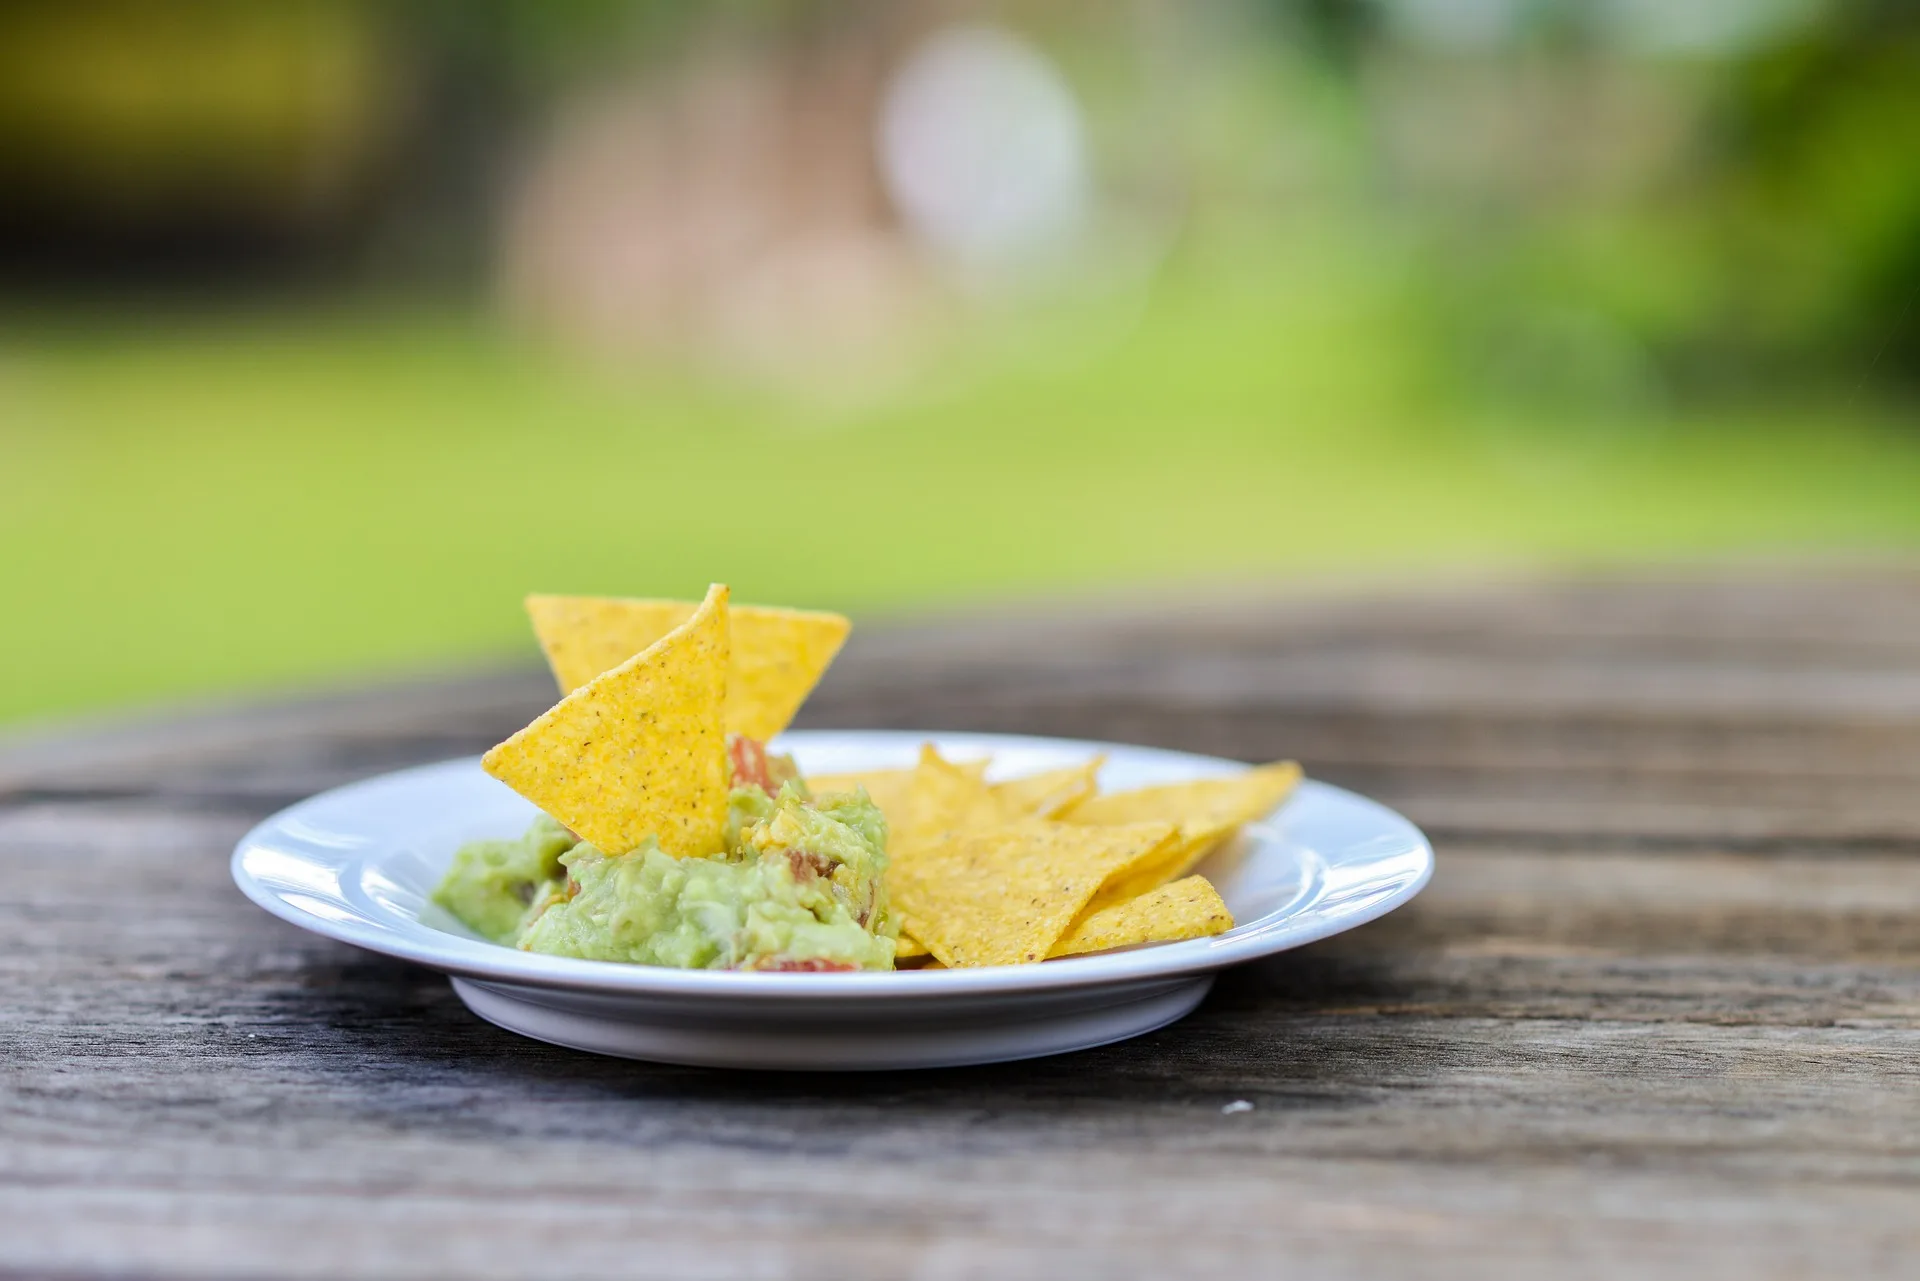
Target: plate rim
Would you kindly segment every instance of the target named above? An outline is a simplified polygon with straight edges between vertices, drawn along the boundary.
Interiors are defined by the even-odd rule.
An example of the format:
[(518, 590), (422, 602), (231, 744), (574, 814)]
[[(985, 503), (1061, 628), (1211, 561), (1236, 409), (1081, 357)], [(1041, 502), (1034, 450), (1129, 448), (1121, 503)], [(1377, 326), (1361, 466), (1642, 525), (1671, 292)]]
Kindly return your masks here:
[[(642, 997), (766, 1001), (932, 1001), (1149, 982), (1207, 973), (1309, 944), (1376, 920), (1414, 898), (1431, 881), (1435, 859), (1429, 838), (1405, 816), (1370, 797), (1308, 777), (1274, 814), (1303, 797), (1316, 795), (1373, 810), (1387, 825), (1401, 828), (1416, 867), (1389, 892), (1318, 922), (1288, 928), (1289, 917), (1241, 926), (1217, 936), (1028, 965), (824, 974), (690, 970), (545, 955), (447, 933), (413, 918), (400, 923), (337, 920), (306, 910), (258, 880), (247, 865), (248, 855), (269, 847), (267, 838), (304, 812), (360, 791), (392, 786), (414, 775), (479, 769), (479, 756), (465, 756), (384, 772), (315, 793), (262, 819), (242, 836), (229, 859), (230, 874), (242, 894), (269, 914), (312, 933), (444, 973), (515, 986)], [(796, 749), (855, 739), (879, 748), (914, 749), (928, 741), (948, 752), (988, 752), (1016, 747), (1075, 752), (1087, 757), (1103, 752), (1147, 753), (1167, 762), (1219, 774), (1251, 770), (1247, 762), (1147, 745), (1017, 734), (879, 729), (789, 731), (774, 744)]]

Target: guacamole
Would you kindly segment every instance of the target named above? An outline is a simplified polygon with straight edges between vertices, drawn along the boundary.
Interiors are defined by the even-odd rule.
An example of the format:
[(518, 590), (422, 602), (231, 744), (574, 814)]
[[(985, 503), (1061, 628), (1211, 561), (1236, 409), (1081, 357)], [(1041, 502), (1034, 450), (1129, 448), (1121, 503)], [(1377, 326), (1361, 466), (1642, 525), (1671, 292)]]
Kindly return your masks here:
[(460, 848), (452, 867), (433, 894), (433, 899), (474, 931), (496, 942), (513, 943), (534, 904), (545, 900), (551, 888), (564, 874), (560, 859), (577, 844), (577, 839), (559, 822), (542, 813), (519, 839), (474, 841)]
[(687, 968), (817, 971), (892, 968), (898, 926), (890, 916), (883, 880), (887, 831), (884, 817), (863, 792), (810, 797), (798, 780), (788, 780), (774, 797), (757, 785), (736, 786), (731, 793), (725, 850), (709, 857), (671, 858), (650, 839), (627, 855), (609, 856), (543, 815), (516, 841), (478, 841), (462, 847), (433, 898), (478, 934), (526, 950), (585, 958)]

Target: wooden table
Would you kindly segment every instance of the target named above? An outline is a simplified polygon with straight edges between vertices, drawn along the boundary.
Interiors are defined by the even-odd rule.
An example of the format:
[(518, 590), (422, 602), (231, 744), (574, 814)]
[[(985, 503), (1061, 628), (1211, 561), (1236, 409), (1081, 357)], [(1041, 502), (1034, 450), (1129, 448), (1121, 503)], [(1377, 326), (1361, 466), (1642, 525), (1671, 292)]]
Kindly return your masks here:
[(522, 1040), (473, 1019), (438, 976), (302, 934), (246, 903), (226, 879), (230, 846), (260, 815), (318, 789), (398, 765), (477, 751), (532, 715), (549, 693), (533, 669), (24, 740), (0, 751), (0, 1272), (60, 1275), (886, 1277), (1465, 1276), (1888, 1277), (1920, 1272), (1920, 571), (1814, 568), (1647, 581), (1566, 581), (958, 621), (862, 632), (809, 710), (807, 724), (991, 729), (1104, 737), (1256, 758), (1297, 754), (1314, 773), (1401, 806), (1436, 839), (1437, 878), (1410, 908), (1351, 934), (1230, 975), (1186, 1022), (1128, 1045), (1003, 1067), (870, 1077), (735, 1074), (599, 1059)]

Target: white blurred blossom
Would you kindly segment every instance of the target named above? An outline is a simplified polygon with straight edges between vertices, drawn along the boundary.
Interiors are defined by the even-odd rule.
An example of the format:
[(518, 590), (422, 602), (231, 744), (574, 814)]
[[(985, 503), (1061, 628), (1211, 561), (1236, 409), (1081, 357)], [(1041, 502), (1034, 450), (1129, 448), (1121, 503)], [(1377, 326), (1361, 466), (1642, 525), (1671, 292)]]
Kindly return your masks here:
[(879, 122), (879, 161), (886, 188), (906, 225), (919, 241), (965, 266), (998, 269), (1029, 263), (1080, 237), (1089, 214), (1091, 184), (1080, 107), (1061, 73), (1043, 54), (1003, 29), (971, 26), (946, 28), (926, 39), (909, 57), (887, 88)]

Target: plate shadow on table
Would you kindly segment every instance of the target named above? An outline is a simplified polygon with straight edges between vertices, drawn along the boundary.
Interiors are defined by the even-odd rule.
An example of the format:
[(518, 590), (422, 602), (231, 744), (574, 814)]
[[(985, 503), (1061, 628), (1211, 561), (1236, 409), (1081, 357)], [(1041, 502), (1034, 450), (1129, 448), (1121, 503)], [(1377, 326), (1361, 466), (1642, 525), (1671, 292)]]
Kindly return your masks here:
[[(603, 1057), (531, 1041), (485, 1023), (464, 1009), (442, 976), (403, 963), (341, 951), (335, 961), (310, 966), (289, 1001), (299, 1003), (301, 1026), (333, 1043), (328, 1057), (352, 1064), (357, 1089), (335, 1097), (341, 1105), (388, 1112), (387, 1122), (471, 1132), (556, 1134), (578, 1128), (582, 1137), (605, 1137), (624, 1128), (658, 1142), (661, 1130), (726, 1118), (727, 1126), (764, 1111), (816, 1118), (807, 1125), (823, 1143), (873, 1125), (897, 1129), (903, 1120), (940, 1127), (1107, 1118), (1118, 1112), (1221, 1106), (1242, 1099), (1270, 1112), (1347, 1110), (1457, 1068), (1462, 1047), (1434, 1037), (1397, 1035), (1380, 1014), (1409, 999), (1405, 981), (1349, 944), (1321, 944), (1228, 971), (1199, 1010), (1177, 1024), (1134, 1040), (1062, 1056), (971, 1068), (875, 1073), (759, 1072), (672, 1066)], [(727, 1141), (753, 1142), (748, 1129)], [(430, 1097), (449, 1106), (421, 1106)]]

